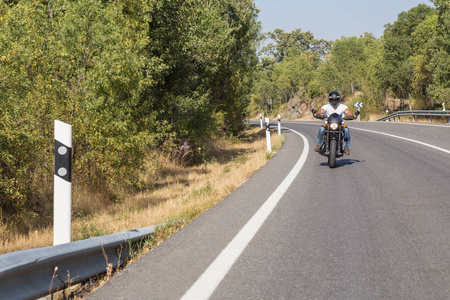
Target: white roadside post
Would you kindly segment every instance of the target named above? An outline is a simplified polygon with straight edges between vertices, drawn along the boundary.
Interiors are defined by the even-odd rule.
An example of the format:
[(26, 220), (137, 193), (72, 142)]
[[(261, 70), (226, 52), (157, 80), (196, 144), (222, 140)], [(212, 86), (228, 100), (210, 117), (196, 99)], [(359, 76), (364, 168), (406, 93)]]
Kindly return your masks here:
[(57, 120), (55, 120), (55, 130), (54, 134), (55, 140), (55, 158), (54, 181), (54, 239), (53, 244), (57, 245), (71, 242), (71, 209), (72, 195), (71, 172), (72, 137), (72, 126)]
[(260, 116), (260, 127), (263, 128), (263, 118), (261, 113)]
[(279, 114), (278, 117), (278, 135), (281, 135), (281, 119)]
[(266, 131), (267, 147), (267, 152), (271, 152), (271, 147), (270, 130), (270, 126), (269, 122), (270, 124), (269, 118), (265, 118)]

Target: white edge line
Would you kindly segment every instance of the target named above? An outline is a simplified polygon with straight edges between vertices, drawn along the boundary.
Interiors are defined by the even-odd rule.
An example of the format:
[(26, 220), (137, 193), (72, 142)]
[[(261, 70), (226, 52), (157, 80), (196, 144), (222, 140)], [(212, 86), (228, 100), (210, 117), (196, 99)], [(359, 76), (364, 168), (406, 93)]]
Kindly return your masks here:
[[(450, 150), (449, 150), (429, 144), (419, 141), (395, 135), (382, 132), (365, 129), (354, 127), (350, 127), (351, 130), (358, 130), (387, 136), (407, 141), (419, 144), (436, 150), (441, 151), (445, 153), (450, 154)], [(314, 125), (317, 123), (313, 123), (305, 120), (303, 124)], [(294, 121), (291, 122), (293, 123), (302, 124), (302, 123)], [(430, 125), (424, 124), (424, 126), (432, 126)], [(441, 126), (434, 126), (437, 127), (441, 127)], [(442, 127), (446, 127), (447, 126), (443, 126)], [(413, 124), (412, 122), (411, 125)]]
[[(395, 126), (396, 125), (411, 125), (416, 126), (433, 127), (444, 128), (448, 128), (450, 127), (450, 123), (441, 123), (443, 124), (435, 123), (429, 123), (415, 122), (417, 123), (411, 122), (396, 122), (390, 121), (392, 122), (387, 122), (387, 124)], [(286, 120), (282, 123), (289, 124), (317, 124), (322, 122), (323, 121), (307, 120)], [(374, 123), (382, 124), (385, 121), (360, 121), (367, 124)]]
[(450, 154), (450, 151), (446, 149), (442, 148), (429, 144), (415, 140), (407, 138), (394, 135), (382, 132), (375, 131), (364, 129), (353, 127), (351, 129), (359, 130), (378, 134), (387, 136), (415, 143), (428, 147)]
[(207, 269), (185, 294), (181, 299), (184, 300), (194, 300), (209, 299), (209, 298), (223, 279), (266, 220), (301, 170), (307, 158), (309, 151), (309, 144), (306, 137), (294, 130), (286, 128), (297, 134), (303, 139), (304, 145), (303, 151), (297, 162), (283, 181), (258, 210), (255, 214), (240, 231)]

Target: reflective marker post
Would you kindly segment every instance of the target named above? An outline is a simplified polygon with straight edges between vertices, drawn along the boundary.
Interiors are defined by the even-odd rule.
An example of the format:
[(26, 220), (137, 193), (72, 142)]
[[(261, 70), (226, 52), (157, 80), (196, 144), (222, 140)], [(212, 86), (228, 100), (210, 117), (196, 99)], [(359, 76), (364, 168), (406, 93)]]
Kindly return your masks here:
[(360, 121), (360, 108), (363, 107), (363, 103), (362, 102), (360, 103), (355, 103), (354, 106), (356, 109), (356, 106), (359, 113), (357, 117), (357, 121)]
[(278, 117), (278, 135), (281, 135), (281, 119), (279, 114)]
[(270, 131), (270, 123), (269, 125), (270, 121), (269, 118), (265, 118), (266, 131), (267, 147), (267, 152), (271, 152), (272, 149), (271, 148)]
[(54, 134), (55, 140), (55, 158), (54, 181), (54, 240), (53, 244), (57, 245), (71, 242), (71, 202), (72, 198), (71, 169), (72, 139), (72, 126), (57, 120), (55, 120), (55, 130)]
[(261, 113), (260, 116), (260, 127), (263, 128), (263, 118)]

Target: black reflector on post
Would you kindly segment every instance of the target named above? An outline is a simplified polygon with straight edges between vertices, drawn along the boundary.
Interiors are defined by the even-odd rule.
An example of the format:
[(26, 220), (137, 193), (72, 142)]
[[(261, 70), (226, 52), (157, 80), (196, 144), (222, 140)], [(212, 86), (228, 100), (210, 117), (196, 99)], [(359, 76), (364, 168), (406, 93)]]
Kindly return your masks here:
[(69, 147), (56, 140), (55, 141), (55, 165), (54, 174), (59, 177), (69, 182), (71, 182), (71, 157), (72, 149)]

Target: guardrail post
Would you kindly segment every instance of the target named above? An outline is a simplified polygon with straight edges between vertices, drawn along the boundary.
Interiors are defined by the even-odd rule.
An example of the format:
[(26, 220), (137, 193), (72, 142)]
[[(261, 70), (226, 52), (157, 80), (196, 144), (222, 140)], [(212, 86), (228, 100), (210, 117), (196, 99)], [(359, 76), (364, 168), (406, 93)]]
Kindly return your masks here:
[(266, 131), (267, 147), (267, 152), (271, 152), (271, 148), (270, 131), (270, 126), (269, 122), (270, 124), (269, 118), (265, 118)]
[(281, 135), (281, 119), (279, 114), (278, 117), (278, 135)]
[(413, 115), (413, 122), (415, 122), (415, 115)]
[(432, 123), (432, 116), (430, 114), (430, 123)]
[(71, 171), (72, 138), (72, 126), (57, 120), (55, 120), (54, 125), (55, 150), (54, 189), (54, 240), (53, 244), (57, 245), (71, 242), (71, 210), (72, 194)]

